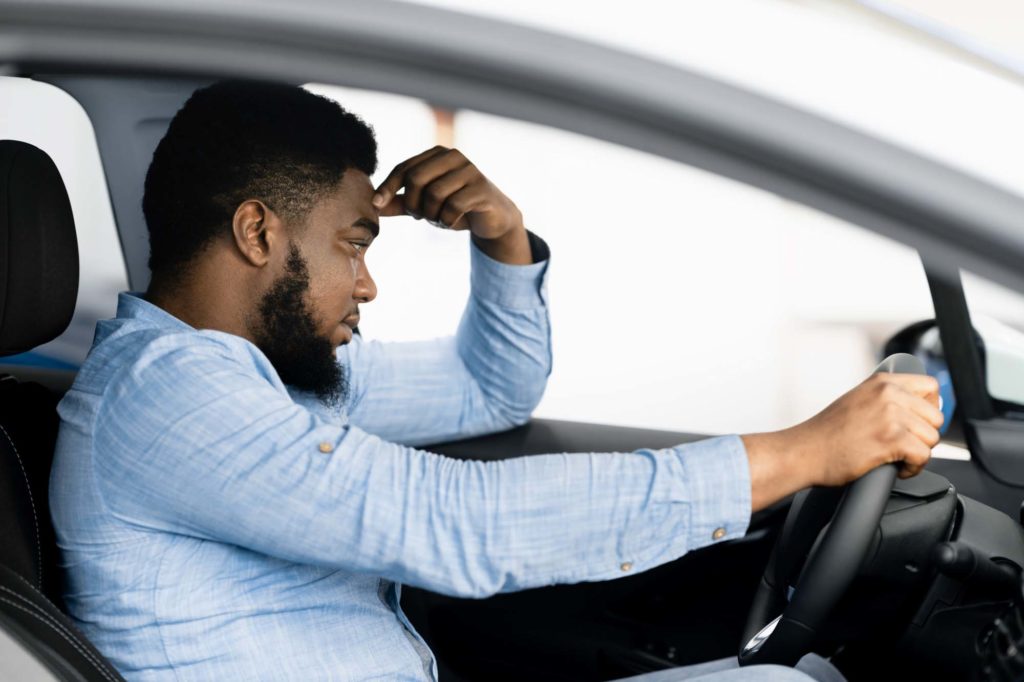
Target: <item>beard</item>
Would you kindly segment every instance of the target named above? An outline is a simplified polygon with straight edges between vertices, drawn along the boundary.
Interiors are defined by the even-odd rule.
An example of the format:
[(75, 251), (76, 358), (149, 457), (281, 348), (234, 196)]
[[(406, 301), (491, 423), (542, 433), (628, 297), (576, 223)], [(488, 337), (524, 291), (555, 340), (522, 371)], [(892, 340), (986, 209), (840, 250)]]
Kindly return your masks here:
[(330, 339), (318, 334), (315, 316), (306, 299), (309, 288), (309, 276), (307, 264), (295, 244), (290, 242), (285, 274), (278, 278), (260, 300), (255, 321), (250, 330), (258, 347), (274, 367), (283, 382), (295, 388), (313, 393), (328, 406), (337, 407), (346, 401), (348, 396), (348, 384), (344, 369), (337, 361), (334, 346)]

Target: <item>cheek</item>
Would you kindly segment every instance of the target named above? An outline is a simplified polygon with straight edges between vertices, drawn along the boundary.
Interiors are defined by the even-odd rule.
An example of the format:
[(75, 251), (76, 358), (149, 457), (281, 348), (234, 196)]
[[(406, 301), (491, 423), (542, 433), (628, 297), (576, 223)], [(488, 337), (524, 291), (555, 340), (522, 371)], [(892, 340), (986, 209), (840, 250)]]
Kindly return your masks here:
[(327, 319), (337, 321), (339, 313), (347, 313), (351, 302), (355, 280), (349, 274), (343, 266), (320, 278), (310, 289), (311, 302)]

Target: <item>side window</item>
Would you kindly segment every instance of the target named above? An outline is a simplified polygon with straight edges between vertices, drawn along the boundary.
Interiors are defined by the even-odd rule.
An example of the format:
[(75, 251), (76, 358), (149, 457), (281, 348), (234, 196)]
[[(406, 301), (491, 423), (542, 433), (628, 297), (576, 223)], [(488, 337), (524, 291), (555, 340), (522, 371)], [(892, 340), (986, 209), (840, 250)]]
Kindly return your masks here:
[[(439, 112), (416, 100), (313, 85), (374, 125), (381, 147), (380, 181), (395, 163), (441, 140), (456, 145), (520, 206), (529, 227), (551, 245), (549, 297), (553, 329), (554, 369), (537, 417), (709, 433), (782, 428), (811, 415), (868, 376), (888, 335), (911, 322), (934, 316), (921, 261), (912, 249), (776, 196), (690, 167), (579, 135), (471, 111)], [(453, 333), (468, 291), (467, 240), (409, 219), (388, 219), (368, 260), (379, 289), (378, 300), (366, 307), (361, 328), (367, 338), (401, 339), (426, 338)]]
[(120, 244), (116, 231), (104, 174), (92, 126), (84, 110), (70, 95), (51, 85), (24, 78), (0, 77), (0, 101), (4, 102), (0, 120), (0, 138), (23, 141), (42, 149), (52, 158), (61, 174), (70, 199), (78, 238), (80, 277), (78, 299), (74, 316), (67, 330), (55, 340), (26, 353), (4, 359), (4, 364), (22, 364), (63, 369), (77, 369), (90, 348), (97, 320), (113, 316), (118, 292), (127, 289), (127, 278)]
[(985, 384), (991, 398), (1006, 404), (1003, 412), (1010, 411), (1024, 415), (1024, 295), (1004, 287), (976, 274), (964, 271), (962, 275), (963, 286), (971, 317), (971, 322), (981, 339), (984, 355)]

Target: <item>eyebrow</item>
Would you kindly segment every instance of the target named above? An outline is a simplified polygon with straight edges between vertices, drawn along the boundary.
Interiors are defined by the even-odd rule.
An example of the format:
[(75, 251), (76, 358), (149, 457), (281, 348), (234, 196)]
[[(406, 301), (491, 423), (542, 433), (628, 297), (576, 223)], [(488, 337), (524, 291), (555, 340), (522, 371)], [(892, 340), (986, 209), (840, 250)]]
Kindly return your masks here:
[(368, 230), (375, 239), (379, 234), (380, 229), (378, 223), (368, 218), (363, 217), (356, 220), (352, 225), (353, 228), (362, 228)]

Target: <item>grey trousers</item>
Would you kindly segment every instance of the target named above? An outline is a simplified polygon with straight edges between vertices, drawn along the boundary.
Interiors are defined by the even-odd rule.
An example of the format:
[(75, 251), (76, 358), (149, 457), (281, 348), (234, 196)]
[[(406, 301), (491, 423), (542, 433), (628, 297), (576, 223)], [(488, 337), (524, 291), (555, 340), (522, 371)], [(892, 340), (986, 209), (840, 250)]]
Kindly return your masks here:
[(740, 667), (736, 658), (727, 658), (684, 667), (663, 670), (622, 679), (618, 682), (675, 682), (679, 681), (710, 682), (845, 682), (845, 678), (829, 661), (814, 654), (808, 654), (801, 659), (794, 668), (775, 665), (764, 665)]

